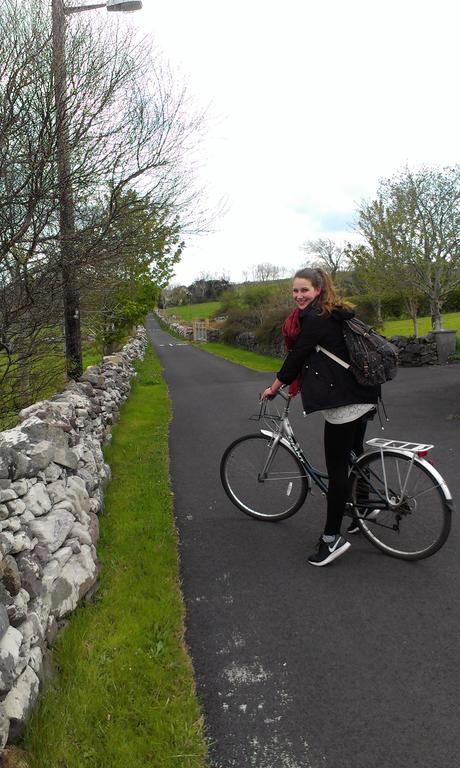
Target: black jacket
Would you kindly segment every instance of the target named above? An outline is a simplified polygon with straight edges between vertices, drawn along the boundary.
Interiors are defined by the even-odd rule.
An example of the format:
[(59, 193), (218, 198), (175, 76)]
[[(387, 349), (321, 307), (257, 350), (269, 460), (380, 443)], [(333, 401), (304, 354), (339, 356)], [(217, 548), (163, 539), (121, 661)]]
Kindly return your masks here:
[(355, 316), (353, 311), (338, 307), (334, 308), (330, 315), (320, 315), (315, 301), (299, 313), (301, 328), (300, 333), (286, 357), (282, 367), (277, 374), (278, 379), (287, 385), (301, 375), (301, 394), (305, 412), (309, 413), (320, 410), (358, 403), (377, 403), (381, 391), (380, 386), (371, 387), (359, 385), (351, 372), (330, 358), (322, 352), (315, 349), (318, 344), (347, 362), (350, 362), (342, 331), (342, 320)]

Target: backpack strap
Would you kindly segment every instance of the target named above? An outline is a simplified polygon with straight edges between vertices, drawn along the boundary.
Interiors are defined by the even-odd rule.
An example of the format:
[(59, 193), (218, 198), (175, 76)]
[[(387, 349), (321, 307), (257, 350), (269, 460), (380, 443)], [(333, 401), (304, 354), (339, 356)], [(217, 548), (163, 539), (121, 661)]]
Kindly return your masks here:
[(350, 367), (350, 364), (345, 362), (345, 361), (340, 358), (333, 353), (327, 350), (319, 345), (316, 345), (316, 351), (321, 351), (337, 363), (339, 364), (343, 367), (347, 369), (351, 368)]

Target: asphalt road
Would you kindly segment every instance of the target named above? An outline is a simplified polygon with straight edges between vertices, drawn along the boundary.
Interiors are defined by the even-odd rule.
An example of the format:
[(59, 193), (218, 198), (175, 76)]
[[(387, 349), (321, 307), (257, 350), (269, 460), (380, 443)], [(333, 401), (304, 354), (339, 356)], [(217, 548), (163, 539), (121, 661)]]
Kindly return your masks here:
[[(332, 566), (316, 570), (305, 559), (313, 549), (324, 522), (325, 502), (317, 490), (294, 517), (276, 524), (254, 521), (233, 507), (220, 486), (219, 461), (225, 447), (238, 435), (257, 431), (258, 424), (247, 419), (258, 410), (258, 393), (271, 382), (271, 375), (256, 373), (218, 358), (168, 336), (150, 318), (147, 328), (162, 362), (174, 409), (170, 433), (171, 470), (180, 543), (181, 569), (187, 616), (187, 640), (193, 660), (199, 698), (205, 715), (214, 768), (457, 768), (460, 764), (460, 675), (459, 652), (460, 624), (460, 527), (455, 516), (451, 534), (441, 551), (427, 560), (410, 563), (387, 557), (357, 535), (349, 552)], [(400, 370), (395, 381), (385, 385), (385, 400), (390, 420), (384, 436), (435, 443), (432, 458), (448, 483), (455, 500), (460, 498), (460, 364), (448, 366)], [(323, 467), (321, 415), (315, 414), (304, 420), (297, 402), (291, 409), (295, 430), (313, 463)], [(369, 428), (368, 437), (381, 435), (377, 421)]]

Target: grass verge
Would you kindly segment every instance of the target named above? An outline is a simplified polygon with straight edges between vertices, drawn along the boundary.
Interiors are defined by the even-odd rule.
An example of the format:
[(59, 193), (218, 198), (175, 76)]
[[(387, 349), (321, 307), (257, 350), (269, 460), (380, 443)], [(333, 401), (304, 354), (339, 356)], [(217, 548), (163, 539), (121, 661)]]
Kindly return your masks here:
[(145, 360), (138, 364), (138, 374), (129, 399), (124, 405), (110, 445), (104, 453), (112, 468), (112, 480), (106, 492), (104, 514), (100, 517), (101, 535), (97, 551), (102, 565), (100, 589), (94, 602), (78, 609), (58, 639), (54, 653), (58, 673), (49, 684), (27, 728), (24, 745), (29, 754), (31, 768), (172, 768), (204, 768), (206, 749), (200, 712), (195, 694), (192, 667), (183, 642), (184, 607), (180, 593), (176, 533), (172, 513), (172, 499), (169, 480), (168, 433), (170, 405), (158, 358), (149, 347)]
[(193, 320), (209, 318), (213, 317), (218, 311), (222, 303), (218, 301), (211, 301), (198, 304), (186, 304), (169, 308), (165, 311), (168, 316), (174, 316), (180, 320), (191, 323)]
[(282, 362), (282, 358), (278, 358), (253, 352), (219, 342), (209, 342), (205, 344), (197, 344), (195, 345), (207, 352), (224, 358), (230, 361), (254, 370), (264, 372), (275, 372), (280, 369)]

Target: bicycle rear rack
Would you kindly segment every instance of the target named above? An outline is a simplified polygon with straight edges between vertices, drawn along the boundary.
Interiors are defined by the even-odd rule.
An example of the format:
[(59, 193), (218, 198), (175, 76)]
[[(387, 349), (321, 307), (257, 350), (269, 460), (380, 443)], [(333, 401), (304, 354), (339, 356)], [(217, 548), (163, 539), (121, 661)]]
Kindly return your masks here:
[(415, 454), (418, 454), (426, 452), (433, 448), (434, 446), (430, 444), (426, 444), (388, 439), (380, 438), (373, 438), (366, 441), (366, 444), (370, 446), (382, 449), (391, 449), (391, 448), (408, 451)]

